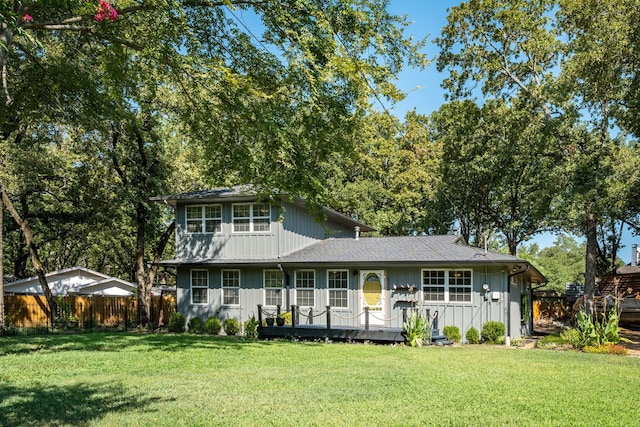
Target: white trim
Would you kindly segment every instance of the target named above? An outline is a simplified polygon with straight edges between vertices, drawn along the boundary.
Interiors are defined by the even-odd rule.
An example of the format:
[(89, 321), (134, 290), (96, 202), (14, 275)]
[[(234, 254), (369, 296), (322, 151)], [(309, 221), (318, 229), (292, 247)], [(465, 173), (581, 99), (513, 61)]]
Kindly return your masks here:
[[(209, 286), (210, 288), (209, 279), (209, 271), (206, 269), (189, 269), (190, 297), (190, 304), (197, 306), (204, 306), (209, 304)], [(195, 271), (202, 272), (206, 272), (206, 280), (207, 286), (197, 286), (196, 289), (206, 289), (206, 302), (202, 302), (194, 303), (193, 298), (193, 288), (194, 290), (193, 281), (193, 272), (197, 272)]]
[[(235, 203), (231, 205), (231, 214), (232, 232), (237, 234), (260, 233), (271, 233), (271, 203), (262, 203), (252, 202), (250, 203)], [(236, 217), (235, 212), (235, 206), (249, 206), (249, 216), (240, 216)], [(257, 219), (267, 219), (268, 226), (266, 230), (256, 230), (255, 223)], [(268, 209), (267, 215), (255, 215), (255, 208), (261, 205), (266, 205)], [(241, 220), (248, 221), (247, 223), (242, 225), (248, 225), (248, 230), (236, 230), (236, 220)]]
[[(241, 269), (221, 269), (220, 273), (222, 294), (221, 305), (227, 307), (236, 307), (241, 306), (240, 301), (240, 291), (242, 283), (241, 282)], [(225, 272), (237, 272), (238, 286), (225, 286), (224, 275)], [(238, 300), (238, 304), (229, 304), (224, 302), (225, 294), (225, 289), (232, 289), (237, 292)]]
[[(308, 308), (315, 307), (316, 301), (316, 281), (317, 283), (316, 277), (317, 277), (315, 269), (298, 269), (300, 270), (295, 270), (294, 275), (294, 287), (293, 285), (294, 293), (294, 300), (298, 306), (298, 307), (303, 308), (301, 307)], [(313, 273), (313, 287), (298, 287), (298, 273), (302, 273), (300, 272)], [(303, 305), (299, 304), (298, 299), (298, 290), (308, 291), (311, 290), (313, 294), (313, 305)]]
[[(208, 235), (222, 234), (222, 204), (200, 204), (198, 205), (186, 205), (184, 208), (184, 221), (185, 232), (188, 234), (210, 234)], [(200, 225), (199, 231), (189, 231), (189, 220), (188, 214), (189, 208), (199, 208), (201, 217), (192, 219), (194, 223), (199, 219)], [(206, 214), (206, 207), (214, 207), (218, 208), (219, 216), (208, 217)], [(211, 232), (207, 230), (207, 221), (213, 221), (217, 221), (216, 231)]]
[[(450, 269), (422, 268), (420, 274), (420, 290), (422, 294), (420, 299), (422, 303), (441, 304), (448, 304), (471, 305), (473, 304), (473, 269), (466, 269), (458, 268)], [(424, 280), (424, 273), (427, 271), (444, 272), (444, 284), (442, 285), (444, 293), (444, 300), (435, 300), (427, 299), (424, 290), (425, 285)], [(450, 294), (451, 296), (450, 287), (461, 287), (469, 289), (469, 301), (451, 301)], [(466, 272), (470, 273), (469, 278), (469, 285), (451, 285), (450, 280), (455, 272)], [(427, 285), (434, 287), (440, 287), (440, 285)]]
[[(262, 300), (265, 307), (275, 307), (278, 305), (268, 305), (266, 301), (266, 293), (267, 289), (279, 289), (281, 293), (280, 296), (280, 306), (283, 307), (283, 301), (284, 295), (283, 291), (282, 280), (284, 279), (284, 275), (281, 270), (275, 269), (264, 269), (263, 272), (262, 290), (263, 290)], [(275, 272), (279, 274), (281, 279), (279, 288), (274, 286), (266, 288), (266, 272)]]
[[(327, 292), (326, 297), (327, 305), (331, 306), (331, 310), (348, 310), (350, 307), (349, 300), (350, 300), (349, 296), (350, 270), (346, 269), (327, 269), (326, 272), (326, 276)], [(332, 288), (330, 285), (330, 272), (335, 272), (346, 273), (346, 288)], [(335, 306), (331, 305), (331, 295), (331, 291), (342, 291), (346, 292), (346, 306)]]
[[(359, 276), (359, 298), (361, 311), (364, 311), (365, 306), (370, 307), (369, 314), (369, 325), (385, 325), (386, 315), (386, 274), (384, 270), (361, 270)], [(379, 305), (371, 306), (365, 303), (364, 290), (365, 279), (370, 275), (375, 275), (380, 281), (380, 296)], [(364, 314), (361, 318), (361, 323), (365, 324), (366, 320)]]

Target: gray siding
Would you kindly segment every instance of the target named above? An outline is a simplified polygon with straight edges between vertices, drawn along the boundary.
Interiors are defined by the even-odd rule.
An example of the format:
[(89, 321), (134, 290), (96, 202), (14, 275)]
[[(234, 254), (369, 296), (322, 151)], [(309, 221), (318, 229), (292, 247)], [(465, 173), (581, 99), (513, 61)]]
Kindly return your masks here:
[(326, 237), (338, 237), (353, 236), (353, 231), (328, 220), (324, 225), (317, 222), (303, 209), (294, 205), (286, 204), (284, 213), (286, 217), (283, 221), (279, 221), (279, 209), (276, 205), (271, 205), (271, 223), (270, 232), (233, 233), (232, 226), (232, 203), (221, 204), (222, 208), (222, 232), (217, 234), (203, 233), (186, 233), (186, 206), (192, 205), (178, 205), (176, 211), (176, 257), (180, 259), (199, 260), (216, 258), (221, 259), (264, 259), (277, 258), (285, 254), (290, 253)]
[[(472, 303), (442, 303), (426, 302), (422, 300), (421, 281), (422, 269), (418, 267), (393, 268), (378, 268), (385, 271), (386, 282), (385, 291), (385, 327), (402, 328), (402, 309), (407, 308), (409, 312), (412, 305), (402, 302), (413, 297), (418, 301), (416, 308), (434, 317), (440, 330), (450, 325), (459, 327), (463, 339), (469, 328), (474, 327), (480, 332), (484, 323), (490, 320), (503, 322), (506, 326), (507, 312), (507, 276), (504, 269), (484, 267), (472, 269)], [(264, 305), (265, 292), (263, 286), (263, 268), (246, 268), (241, 270), (240, 306), (222, 306), (221, 267), (207, 268), (209, 275), (209, 305), (191, 305), (190, 284), (190, 269), (182, 266), (178, 271), (178, 310), (190, 318), (196, 316), (204, 319), (213, 316), (223, 319), (229, 317), (244, 321), (253, 315), (257, 316), (258, 304)], [(335, 326), (360, 326), (362, 322), (362, 312), (360, 302), (358, 266), (334, 268), (337, 270), (348, 270), (349, 285), (348, 292), (348, 307), (343, 309), (331, 308), (331, 324)], [(326, 324), (326, 309), (329, 299), (327, 284), (327, 271), (334, 269), (316, 266), (302, 269), (315, 271), (314, 306), (311, 313), (308, 308), (301, 309), (300, 324)], [(512, 326), (511, 337), (516, 337), (529, 334), (529, 328), (521, 323), (522, 316), (520, 308), (521, 293), (527, 289), (521, 278), (511, 278), (517, 284), (511, 288), (511, 310)], [(405, 285), (414, 283), (419, 289), (413, 295), (403, 290), (393, 290), (394, 285)], [(291, 288), (294, 286), (295, 270), (285, 270), (289, 273)], [(282, 311), (289, 311), (285, 308), (287, 290), (283, 288)], [(290, 303), (295, 304), (295, 289), (289, 289)], [(275, 314), (276, 307), (265, 306), (264, 311), (269, 314)], [(437, 268), (448, 269), (458, 269), (462, 267), (445, 265)], [(491, 291), (487, 294), (483, 290), (483, 284), (487, 284)], [(308, 320), (310, 313), (313, 320)]]

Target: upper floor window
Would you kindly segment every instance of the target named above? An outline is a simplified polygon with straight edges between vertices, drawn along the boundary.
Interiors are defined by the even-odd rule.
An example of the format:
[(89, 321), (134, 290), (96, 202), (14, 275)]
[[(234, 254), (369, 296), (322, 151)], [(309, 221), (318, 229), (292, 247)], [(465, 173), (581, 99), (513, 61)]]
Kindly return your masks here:
[(270, 203), (248, 203), (246, 204), (234, 204), (232, 210), (233, 232), (269, 232), (270, 230), (271, 217), (270, 212)]
[(349, 272), (346, 270), (330, 270), (328, 273), (328, 281), (329, 305), (333, 308), (348, 308), (348, 278)]
[(422, 288), (424, 301), (439, 302), (471, 302), (472, 286), (472, 270), (422, 270)]
[(222, 270), (222, 280), (223, 302), (224, 305), (239, 305), (240, 274), (240, 270)]
[(219, 233), (222, 231), (221, 226), (222, 220), (221, 209), (221, 205), (200, 205), (196, 206), (186, 206), (186, 229), (188, 233)]
[(208, 270), (203, 270), (195, 269), (190, 271), (191, 293), (191, 304), (208, 304)]

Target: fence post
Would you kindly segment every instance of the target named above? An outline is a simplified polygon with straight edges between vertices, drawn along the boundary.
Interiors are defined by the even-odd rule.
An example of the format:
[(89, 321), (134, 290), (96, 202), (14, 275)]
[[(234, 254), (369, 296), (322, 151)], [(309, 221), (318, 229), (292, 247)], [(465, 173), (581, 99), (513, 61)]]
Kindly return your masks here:
[(291, 314), (292, 324), (292, 328), (295, 328), (298, 323), (298, 307), (295, 305), (291, 305)]
[(365, 312), (365, 330), (369, 330), (369, 307), (366, 307), (364, 308)]
[(326, 307), (326, 325), (327, 329), (331, 329), (331, 320), (330, 311), (331, 307), (332, 306), (328, 305)]
[(258, 324), (261, 328), (262, 324), (262, 304), (258, 304)]
[(308, 323), (309, 325), (313, 325), (313, 307), (311, 307), (309, 308), (308, 319)]
[(403, 308), (402, 311), (403, 324), (407, 322), (407, 309), (405, 308)]

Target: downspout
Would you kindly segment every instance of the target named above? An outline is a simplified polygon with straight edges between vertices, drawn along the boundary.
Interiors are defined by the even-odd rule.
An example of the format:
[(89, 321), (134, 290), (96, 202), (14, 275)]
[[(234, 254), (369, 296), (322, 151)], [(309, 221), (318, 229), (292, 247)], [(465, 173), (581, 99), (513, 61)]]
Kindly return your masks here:
[(285, 285), (286, 292), (285, 295), (285, 304), (286, 304), (284, 312), (288, 311), (289, 310), (291, 306), (290, 289), (290, 276), (288, 272), (283, 269), (282, 264), (278, 264), (278, 266), (279, 270), (283, 273)]
[(510, 274), (507, 277), (507, 321), (505, 339), (505, 344), (507, 347), (510, 346), (511, 324), (511, 278), (518, 275), (528, 272), (530, 268), (530, 264), (528, 264), (525, 270)]

